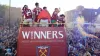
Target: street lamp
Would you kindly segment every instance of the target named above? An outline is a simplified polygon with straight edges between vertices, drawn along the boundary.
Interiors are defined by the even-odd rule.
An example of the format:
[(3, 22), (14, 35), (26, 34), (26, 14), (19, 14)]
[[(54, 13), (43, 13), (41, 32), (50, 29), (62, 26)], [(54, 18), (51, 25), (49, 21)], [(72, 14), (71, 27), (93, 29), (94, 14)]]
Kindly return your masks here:
[(9, 0), (9, 21), (8, 19), (9, 23), (9, 34), (10, 32), (10, 20), (11, 16), (10, 18), (11, 14), (11, 0)]

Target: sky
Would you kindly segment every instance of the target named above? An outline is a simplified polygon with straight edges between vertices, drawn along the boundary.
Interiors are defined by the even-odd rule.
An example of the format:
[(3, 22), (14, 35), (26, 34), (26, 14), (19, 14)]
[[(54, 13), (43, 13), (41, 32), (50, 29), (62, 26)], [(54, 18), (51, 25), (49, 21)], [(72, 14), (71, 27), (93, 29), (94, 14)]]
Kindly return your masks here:
[[(14, 7), (21, 7), (22, 8), (24, 4), (25, 6), (25, 4), (29, 6), (30, 10), (31, 9), (35, 8), (35, 5), (33, 5), (37, 2), (40, 3), (40, 7), (43, 8), (45, 5), (47, 7), (49, 12), (52, 14), (52, 13), (54, 10), (54, 8), (60, 8), (61, 10), (60, 14), (62, 14), (67, 11), (70, 10), (74, 9), (77, 7), (75, 6), (82, 5), (86, 8), (96, 8), (96, 10), (99, 6), (100, 8), (100, 1), (98, 0), (11, 0), (11, 6)], [(0, 4), (4, 4), (9, 5), (9, 0), (0, 0)]]

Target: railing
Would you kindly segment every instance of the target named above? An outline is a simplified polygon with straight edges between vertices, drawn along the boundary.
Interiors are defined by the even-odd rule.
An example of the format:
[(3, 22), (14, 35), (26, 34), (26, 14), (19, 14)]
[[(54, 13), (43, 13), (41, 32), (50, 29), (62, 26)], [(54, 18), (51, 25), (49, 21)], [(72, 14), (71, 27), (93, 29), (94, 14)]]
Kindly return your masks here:
[(64, 23), (39, 23), (36, 22), (32, 23), (20, 23), (20, 27), (23, 27), (23, 25), (30, 25), (34, 26), (43, 24), (50, 25), (58, 25), (56, 26), (61, 25), (65, 25), (63, 26), (64, 28), (66, 24)]

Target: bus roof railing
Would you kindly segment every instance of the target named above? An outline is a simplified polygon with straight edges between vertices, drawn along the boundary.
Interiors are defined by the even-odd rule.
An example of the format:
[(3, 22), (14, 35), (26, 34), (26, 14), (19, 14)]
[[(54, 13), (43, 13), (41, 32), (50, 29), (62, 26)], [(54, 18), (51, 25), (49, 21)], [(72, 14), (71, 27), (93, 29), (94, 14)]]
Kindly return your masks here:
[(33, 25), (31, 26), (38, 25), (44, 24), (53, 25), (54, 24), (59, 25), (60, 24), (65, 26), (63, 27), (67, 27), (65, 25), (65, 23), (38, 23), (34, 22), (36, 23), (20, 23), (20, 26), (23, 27), (23, 25)]
[(19, 23), (22, 24), (66, 24), (64, 23)]
[[(40, 23), (34, 22), (36, 23), (19, 23), (22, 24), (34, 24), (32, 25), (37, 24), (68, 24), (66, 23)], [(99, 27), (100, 24), (98, 23), (83, 23), (86, 25), (98, 25)], [(79, 23), (71, 22), (73, 24), (77, 24)]]

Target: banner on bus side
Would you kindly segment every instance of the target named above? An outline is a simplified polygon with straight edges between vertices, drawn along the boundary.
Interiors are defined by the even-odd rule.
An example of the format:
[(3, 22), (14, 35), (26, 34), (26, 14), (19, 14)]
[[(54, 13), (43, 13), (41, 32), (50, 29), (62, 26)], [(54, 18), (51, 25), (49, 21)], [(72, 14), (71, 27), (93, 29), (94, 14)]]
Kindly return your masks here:
[(67, 43), (66, 45), (67, 39), (66, 34), (64, 28), (62, 27), (23, 27), (21, 28), (20, 29), (18, 39), (18, 56), (67, 56)]

